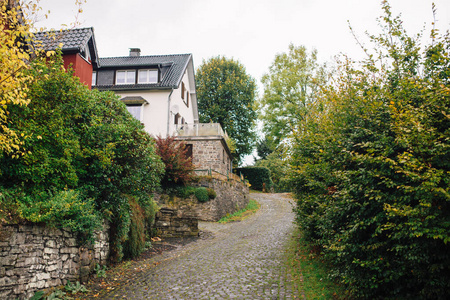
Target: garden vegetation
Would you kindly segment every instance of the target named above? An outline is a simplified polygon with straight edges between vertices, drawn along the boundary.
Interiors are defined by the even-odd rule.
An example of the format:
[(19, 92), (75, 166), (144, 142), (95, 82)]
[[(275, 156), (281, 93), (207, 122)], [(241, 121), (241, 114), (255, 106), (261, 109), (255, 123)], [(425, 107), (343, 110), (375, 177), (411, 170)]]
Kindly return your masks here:
[(330, 276), (346, 288), (350, 297), (368, 299), (445, 299), (450, 289), (450, 75), (450, 33), (442, 34), (436, 30), (431, 31), (429, 44), (421, 48), (422, 35), (408, 36), (399, 17), (392, 16), (389, 4), (383, 0), (384, 15), (380, 20), (382, 34), (369, 36), (374, 45), (374, 50), (364, 49), (368, 57), (359, 65), (344, 57), (338, 63), (337, 68), (331, 79), (310, 102), (299, 127), (294, 131), (291, 151), (292, 176), (291, 181), (297, 200), (297, 221), (306, 240), (314, 245), (331, 267)]
[(144, 248), (142, 229), (153, 221), (155, 206), (150, 194), (159, 186), (164, 166), (156, 152), (153, 138), (145, 132), (143, 126), (128, 113), (125, 106), (113, 93), (107, 92), (90, 91), (69, 71), (64, 70), (61, 55), (57, 54), (50, 57), (37, 57), (31, 62), (27, 71), (28, 98), (32, 101), (27, 106), (9, 105), (9, 129), (23, 134), (23, 155), (17, 156), (3, 151), (0, 155), (0, 179), (1, 221), (9, 223), (31, 222), (45, 224), (59, 228), (68, 228), (78, 233), (80, 241), (92, 241), (94, 230), (98, 229), (105, 218), (110, 222), (112, 238), (111, 253), (113, 261), (120, 261), (125, 253), (136, 257)]

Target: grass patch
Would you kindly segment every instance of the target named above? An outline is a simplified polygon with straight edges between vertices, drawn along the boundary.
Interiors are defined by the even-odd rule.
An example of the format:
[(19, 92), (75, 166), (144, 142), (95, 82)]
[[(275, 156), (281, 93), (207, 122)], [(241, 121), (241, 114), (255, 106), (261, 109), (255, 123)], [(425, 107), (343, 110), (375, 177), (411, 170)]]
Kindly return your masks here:
[(250, 188), (249, 191), (249, 193), (264, 193), (262, 191), (256, 190)]
[(297, 229), (290, 240), (287, 252), (287, 262), (297, 286), (299, 295), (305, 294), (306, 299), (347, 299), (345, 289), (328, 278), (328, 269), (326, 263), (322, 260), (320, 255), (315, 254), (311, 251), (311, 247), (301, 236), (300, 231)]
[(253, 214), (260, 208), (260, 205), (256, 200), (250, 199), (248, 204), (245, 208), (234, 213), (230, 215), (228, 214), (217, 222), (221, 223), (225, 223), (244, 220), (244, 219)]

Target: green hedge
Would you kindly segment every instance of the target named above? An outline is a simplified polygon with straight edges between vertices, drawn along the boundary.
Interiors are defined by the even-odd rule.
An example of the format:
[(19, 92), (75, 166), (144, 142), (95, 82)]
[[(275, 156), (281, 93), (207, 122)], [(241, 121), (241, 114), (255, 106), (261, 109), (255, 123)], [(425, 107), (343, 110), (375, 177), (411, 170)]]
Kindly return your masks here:
[(237, 168), (233, 170), (239, 177), (242, 173), (243, 177), (248, 180), (250, 184), (252, 189), (263, 191), (263, 185), (265, 182), (266, 191), (270, 191), (273, 187), (273, 183), (271, 178), (271, 174), (269, 169), (264, 167), (245, 167), (241, 168)]
[(447, 299), (450, 288), (450, 90), (450, 36), (436, 36), (432, 44), (421, 50), (417, 44), (418, 38), (406, 36), (401, 20), (391, 17), (389, 6), (384, 2), (385, 11), (383, 35), (372, 37), (376, 50), (387, 56), (375, 61), (368, 59), (361, 68), (346, 61), (338, 65), (331, 85), (322, 88), (316, 103), (310, 105), (309, 119), (302, 121), (302, 132), (296, 132), (292, 150), (292, 183), (297, 199), (297, 221), (304, 237), (320, 252), (331, 267), (330, 276), (346, 287), (353, 299)]

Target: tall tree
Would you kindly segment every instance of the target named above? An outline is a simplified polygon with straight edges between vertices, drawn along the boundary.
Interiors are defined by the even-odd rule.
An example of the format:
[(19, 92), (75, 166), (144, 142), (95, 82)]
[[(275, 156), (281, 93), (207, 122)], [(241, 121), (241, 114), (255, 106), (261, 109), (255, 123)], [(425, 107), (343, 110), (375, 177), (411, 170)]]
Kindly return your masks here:
[(263, 132), (272, 139), (275, 146), (279, 145), (284, 140), (292, 136), (292, 133), (299, 129), (304, 119), (306, 118), (309, 104), (314, 101), (316, 92), (320, 84), (326, 80), (325, 70), (325, 66), (317, 63), (317, 51), (313, 50), (309, 53), (304, 46), (296, 46), (290, 44), (288, 53), (277, 54), (267, 74), (262, 77), (262, 82), (264, 86), (264, 93), (259, 106), (260, 118), (263, 122)]
[(28, 21), (23, 17), (21, 9), (16, 1), (6, 0), (1, 0), (0, 3), (0, 156), (4, 153), (10, 153), (14, 156), (18, 154), (23, 141), (20, 133), (9, 128), (8, 123), (10, 123), (9, 112), (11, 105), (17, 105), (26, 106), (29, 102), (27, 95), (27, 87), (26, 83), (29, 78), (25, 72), (28, 67), (26, 62), (29, 58), (29, 52), (27, 48), (27, 44), (30, 40), (30, 26)]
[(223, 128), (236, 143), (236, 150), (238, 162), (242, 160), (243, 156), (252, 152), (256, 136), (254, 131), (254, 127), (257, 115), (254, 106), (256, 91), (256, 86), (255, 81), (251, 76), (247, 74), (244, 66), (237, 61), (218, 56), (210, 59), (202, 64), (197, 71), (196, 79), (197, 83), (198, 108), (201, 122), (211, 122), (220, 123)]

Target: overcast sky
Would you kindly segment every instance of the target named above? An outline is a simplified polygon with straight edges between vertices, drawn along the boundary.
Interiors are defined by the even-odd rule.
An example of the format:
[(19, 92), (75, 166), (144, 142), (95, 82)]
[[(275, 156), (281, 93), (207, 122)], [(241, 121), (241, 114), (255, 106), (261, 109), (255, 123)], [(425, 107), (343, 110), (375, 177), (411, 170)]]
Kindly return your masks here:
[[(140, 48), (143, 55), (193, 53), (195, 68), (199, 67), (202, 61), (214, 56), (221, 55), (238, 60), (246, 67), (248, 73), (258, 81), (268, 69), (277, 53), (286, 52), (290, 43), (318, 49), (321, 62), (329, 61), (335, 54), (344, 53), (355, 59), (361, 58), (362, 54), (348, 28), (348, 20), (357, 34), (363, 39), (365, 30), (371, 33), (379, 32), (376, 19), (381, 15), (381, 0), (230, 0), (224, 1), (208, 0), (88, 0), (78, 18), (81, 24), (76, 27), (94, 27), (97, 49), (100, 57), (127, 56), (130, 48)], [(437, 26), (442, 31), (450, 29), (450, 0), (389, 0), (394, 15), (401, 13), (404, 24), (410, 33), (416, 33), (425, 26), (429, 29), (433, 20), (432, 9), (432, 1), (437, 5)], [(38, 27), (61, 28), (61, 24), (69, 24), (74, 22), (77, 9), (74, 0), (40, 0), (44, 11), (51, 10), (48, 20), (41, 16)]]

